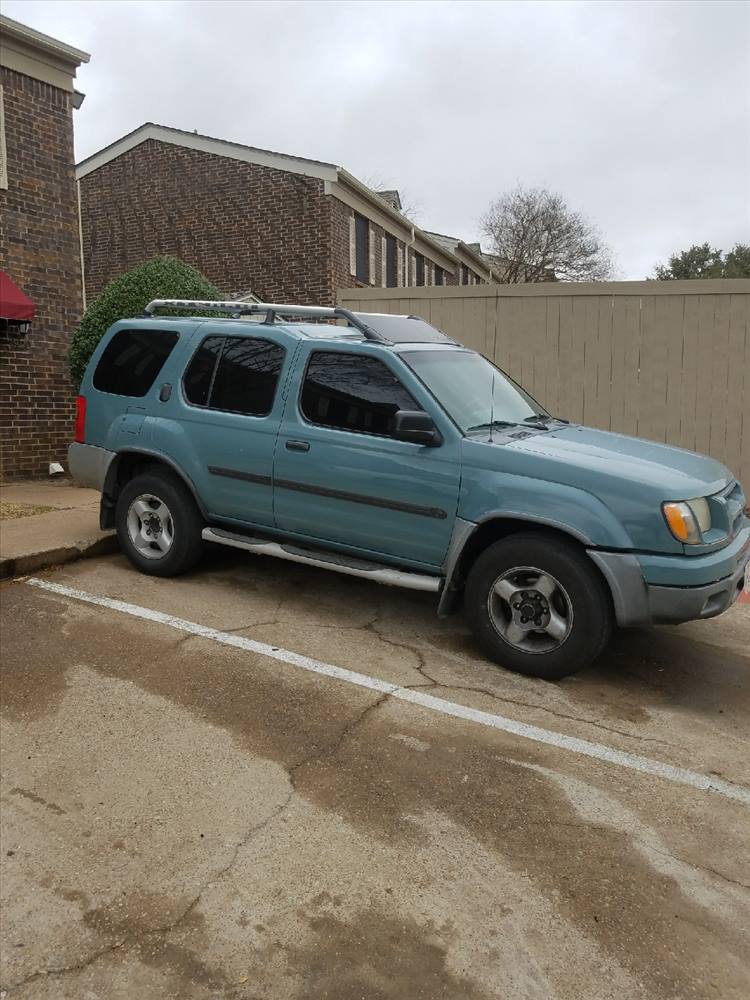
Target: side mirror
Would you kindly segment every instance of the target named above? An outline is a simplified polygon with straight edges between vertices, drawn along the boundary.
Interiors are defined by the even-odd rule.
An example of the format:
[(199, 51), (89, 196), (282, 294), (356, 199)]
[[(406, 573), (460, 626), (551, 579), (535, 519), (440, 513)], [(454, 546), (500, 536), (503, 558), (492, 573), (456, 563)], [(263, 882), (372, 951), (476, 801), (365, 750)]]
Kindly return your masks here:
[(442, 438), (431, 417), (424, 411), (414, 411), (398, 410), (394, 418), (394, 435), (395, 439), (431, 447), (439, 446), (442, 442)]

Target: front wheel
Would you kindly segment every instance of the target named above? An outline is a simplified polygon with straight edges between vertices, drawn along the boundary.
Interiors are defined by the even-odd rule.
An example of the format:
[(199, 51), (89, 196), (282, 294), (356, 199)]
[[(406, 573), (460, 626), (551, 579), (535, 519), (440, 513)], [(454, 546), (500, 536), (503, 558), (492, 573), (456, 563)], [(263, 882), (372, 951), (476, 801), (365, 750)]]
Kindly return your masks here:
[(486, 654), (497, 663), (516, 672), (549, 680), (560, 679), (589, 665), (602, 651), (612, 632), (613, 615), (610, 597), (604, 582), (585, 554), (571, 541), (540, 532), (513, 535), (493, 544), (476, 561), (470, 571), (466, 585), (465, 602), (467, 617), (475, 637)]

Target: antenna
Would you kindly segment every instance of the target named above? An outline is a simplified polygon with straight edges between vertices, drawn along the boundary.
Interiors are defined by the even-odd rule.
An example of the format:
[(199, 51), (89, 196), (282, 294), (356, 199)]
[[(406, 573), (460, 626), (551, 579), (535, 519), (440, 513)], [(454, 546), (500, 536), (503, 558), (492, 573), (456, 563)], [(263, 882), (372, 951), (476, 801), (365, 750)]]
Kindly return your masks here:
[(494, 443), (493, 440), (494, 411), (494, 403), (495, 381), (495, 371), (493, 366), (491, 393), (491, 401), (490, 424), (490, 443)]

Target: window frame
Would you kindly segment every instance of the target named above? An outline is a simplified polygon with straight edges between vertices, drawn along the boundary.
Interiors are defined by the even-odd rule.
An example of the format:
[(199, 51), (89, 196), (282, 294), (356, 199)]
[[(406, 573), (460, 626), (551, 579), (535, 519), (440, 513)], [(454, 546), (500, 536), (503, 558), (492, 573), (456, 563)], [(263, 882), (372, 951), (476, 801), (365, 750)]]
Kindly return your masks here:
[(356, 351), (340, 351), (322, 348), (313, 348), (307, 358), (299, 385), (297, 397), (297, 412), (302, 422), (308, 426), (320, 428), (324, 430), (383, 440), (392, 441), (407, 445), (411, 442), (400, 441), (392, 435), (358, 430), (318, 423), (308, 418), (302, 407), (302, 398), (311, 362), (316, 354), (331, 354), (338, 357), (343, 356), (373, 360), (383, 365), (393, 376), (411, 398), (418, 410), (422, 412), (427, 412), (414, 395), (405, 385), (400, 375), (396, 372), (381, 358), (371, 353)]
[[(156, 384), (165, 366), (169, 361), (181, 338), (180, 331), (175, 329), (150, 329), (146, 327), (135, 327), (126, 325), (117, 330), (107, 341), (98, 358), (91, 374), (91, 389), (104, 395), (125, 399), (146, 399)], [(96, 375), (107, 352), (119, 335), (124, 333), (151, 333), (170, 334), (174, 335), (175, 339), (166, 356), (147, 389), (140, 395), (135, 395), (119, 392), (114, 392), (99, 387), (96, 382)]]
[[(264, 337), (255, 337), (244, 334), (224, 333), (207, 333), (201, 339), (184, 367), (180, 380), (180, 385), (182, 400), (185, 405), (193, 409), (204, 412), (223, 413), (255, 419), (264, 419), (271, 415), (277, 401), (279, 387), (283, 381), (282, 377), (284, 368), (288, 357), (288, 353), (284, 345)], [(221, 408), (210, 405), (210, 401), (219, 367), (225, 351), (228, 340), (248, 340), (258, 343), (269, 344), (278, 348), (282, 353), (279, 374), (269, 410), (262, 414), (257, 414)], [(223, 343), (220, 351), (217, 355), (211, 376), (206, 404), (191, 402), (186, 392), (185, 379), (188, 371), (204, 343), (209, 339), (222, 338)]]

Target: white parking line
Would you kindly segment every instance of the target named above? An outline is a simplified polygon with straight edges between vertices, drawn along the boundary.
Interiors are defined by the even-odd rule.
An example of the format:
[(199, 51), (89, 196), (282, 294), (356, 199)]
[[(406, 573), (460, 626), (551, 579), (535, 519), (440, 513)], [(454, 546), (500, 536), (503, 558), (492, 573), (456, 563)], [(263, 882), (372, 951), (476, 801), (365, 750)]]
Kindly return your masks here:
[(49, 581), (33, 578), (26, 582), (31, 586), (90, 604), (103, 607), (162, 625), (228, 646), (263, 655), (306, 670), (378, 692), (444, 715), (465, 720), (632, 770), (665, 779), (674, 783), (714, 793), (750, 806), (750, 789), (718, 778), (531, 725), (499, 715), (475, 709), (427, 694), (420, 690), (402, 687), (384, 680), (310, 658), (295, 652), (215, 629), (161, 612), (126, 602), (89, 593)]

